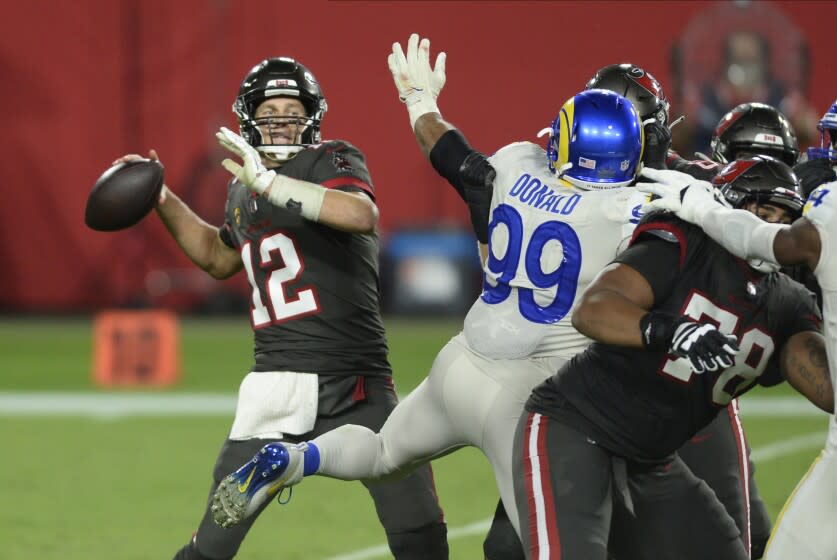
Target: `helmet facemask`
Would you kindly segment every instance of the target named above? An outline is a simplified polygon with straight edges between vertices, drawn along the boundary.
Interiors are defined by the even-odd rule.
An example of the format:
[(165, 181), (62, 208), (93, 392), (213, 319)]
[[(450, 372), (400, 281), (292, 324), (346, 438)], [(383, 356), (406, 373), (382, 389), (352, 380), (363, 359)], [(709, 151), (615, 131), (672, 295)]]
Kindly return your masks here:
[[(320, 127), (327, 105), (318, 84), (312, 74), (302, 65), (290, 58), (272, 58), (264, 61), (258, 65), (245, 77), (233, 106), (233, 111), (238, 118), (241, 136), (268, 159), (282, 164), (306, 147), (320, 142)], [(299, 99), (305, 110), (305, 115), (268, 115), (256, 118), (258, 108), (264, 101), (277, 97)], [(273, 138), (287, 136), (288, 130), (295, 128), (287, 142), (274, 143)]]
[[(762, 219), (759, 210), (759, 206), (768, 205), (784, 209), (792, 221), (801, 216), (804, 200), (799, 180), (788, 165), (778, 159), (760, 155), (749, 158), (737, 160), (725, 166), (712, 181), (713, 185), (718, 188), (725, 202), (732, 208), (749, 209), (751, 202), (755, 204), (754, 213)], [(758, 260), (749, 260), (750, 266), (762, 272), (776, 272), (780, 267), (774, 263)]]

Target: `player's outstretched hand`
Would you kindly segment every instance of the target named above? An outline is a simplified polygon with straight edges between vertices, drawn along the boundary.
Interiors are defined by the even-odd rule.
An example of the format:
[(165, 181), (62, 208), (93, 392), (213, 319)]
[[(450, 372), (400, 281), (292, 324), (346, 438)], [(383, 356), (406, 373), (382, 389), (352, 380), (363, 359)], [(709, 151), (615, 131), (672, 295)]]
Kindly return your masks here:
[(269, 187), (276, 176), (276, 172), (267, 170), (261, 162), (261, 157), (257, 150), (253, 147), (240, 136), (225, 127), (221, 127), (216, 136), (221, 146), (243, 159), (241, 165), (230, 159), (222, 160), (222, 166), (252, 191), (261, 194)]
[(699, 225), (704, 213), (722, 204), (713, 186), (708, 182), (699, 180), (687, 174), (672, 170), (658, 170), (645, 167), (640, 174), (654, 183), (638, 183), (636, 188), (642, 192), (653, 194), (659, 197), (643, 205), (642, 211), (646, 213), (656, 210), (664, 210), (673, 212), (686, 221)]
[(739, 346), (735, 336), (721, 333), (714, 325), (695, 322), (694, 320), (684, 317), (675, 329), (670, 348), (671, 353), (688, 359), (694, 372), (700, 374), (706, 371), (714, 371), (732, 366), (735, 356), (739, 351)]
[(446, 53), (438, 53), (434, 68), (430, 64), (430, 42), (428, 38), (420, 39), (418, 34), (412, 34), (407, 43), (407, 51), (406, 56), (399, 43), (393, 43), (392, 52), (388, 57), (388, 63), (399, 97), (407, 106), (412, 125), (422, 115), (429, 112), (439, 112), (436, 100), (446, 81), (445, 69)]

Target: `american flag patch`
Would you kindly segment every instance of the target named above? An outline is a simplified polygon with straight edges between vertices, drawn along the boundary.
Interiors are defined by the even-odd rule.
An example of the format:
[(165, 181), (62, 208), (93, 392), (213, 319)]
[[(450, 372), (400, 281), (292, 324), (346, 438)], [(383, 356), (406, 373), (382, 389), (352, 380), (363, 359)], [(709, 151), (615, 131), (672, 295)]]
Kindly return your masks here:
[(594, 170), (596, 169), (596, 162), (595, 160), (582, 157), (578, 157), (578, 165), (583, 168)]

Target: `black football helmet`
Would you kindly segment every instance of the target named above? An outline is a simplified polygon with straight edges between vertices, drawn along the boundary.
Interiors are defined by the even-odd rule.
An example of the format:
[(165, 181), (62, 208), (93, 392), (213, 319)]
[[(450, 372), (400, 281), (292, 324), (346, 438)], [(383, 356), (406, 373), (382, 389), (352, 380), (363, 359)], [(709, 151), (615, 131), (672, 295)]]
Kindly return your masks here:
[(606, 66), (598, 70), (596, 74), (587, 82), (586, 89), (604, 89), (613, 91), (627, 98), (633, 104), (640, 116), (643, 123), (650, 118), (656, 119), (659, 124), (667, 125), (669, 120), (669, 103), (659, 82), (649, 73), (637, 66), (626, 63)]
[(788, 119), (778, 109), (766, 104), (753, 102), (739, 105), (726, 114), (720, 121), (715, 130), (711, 139), (712, 159), (720, 163), (728, 163), (740, 157), (742, 152), (746, 156), (765, 155), (777, 158), (790, 166), (795, 164), (799, 155), (798, 141), (794, 130)]
[[(260, 151), (279, 160), (285, 159), (308, 145), (320, 143), (320, 125), (327, 108), (327, 104), (317, 80), (305, 66), (291, 58), (279, 57), (264, 60), (250, 70), (243, 80), (232, 108), (239, 122), (241, 136), (251, 145)], [(299, 144), (285, 145), (275, 145), (264, 142), (259, 126), (265, 124), (266, 119), (255, 119), (256, 109), (264, 100), (273, 97), (297, 97), (306, 109), (306, 117), (295, 119), (297, 124), (305, 127)], [(283, 122), (288, 122), (288, 118), (282, 118)]]
[(726, 201), (734, 208), (742, 208), (745, 204), (754, 201), (758, 204), (771, 204), (782, 208), (789, 212), (793, 220), (801, 216), (804, 200), (800, 183), (792, 169), (782, 161), (768, 156), (758, 155), (752, 157), (736, 160), (722, 168), (712, 181)]

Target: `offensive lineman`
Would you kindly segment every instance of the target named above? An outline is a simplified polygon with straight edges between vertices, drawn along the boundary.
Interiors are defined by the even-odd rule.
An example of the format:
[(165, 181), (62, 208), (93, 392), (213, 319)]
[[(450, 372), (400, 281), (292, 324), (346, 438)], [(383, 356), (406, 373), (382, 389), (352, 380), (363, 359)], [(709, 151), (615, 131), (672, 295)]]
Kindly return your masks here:
[[(693, 475), (674, 452), (736, 396), (757, 383), (774, 384), (784, 378), (823, 410), (833, 409), (833, 395), (827, 369), (816, 359), (825, 353), (814, 299), (803, 287), (760, 262), (748, 263), (730, 254), (695, 227), (672, 216), (658, 213), (647, 215), (635, 230), (631, 246), (600, 274), (583, 295), (572, 320), (576, 327), (596, 341), (548, 380), (533, 390), (515, 438), (515, 491), (527, 557), (541, 559), (602, 560), (606, 557), (614, 496), (639, 518), (634, 550), (642, 559), (748, 559), (737, 529), (712, 491)], [(729, 200), (773, 220), (802, 207), (798, 188), (776, 187), (770, 179), (776, 163), (795, 182), (786, 165), (767, 159), (732, 163), (726, 176)], [(736, 178), (760, 165), (752, 179), (732, 188)]]
[[(822, 289), (827, 365), (834, 385), (834, 377), (837, 370), (837, 328), (835, 314), (837, 310), (837, 199), (837, 182), (825, 183), (811, 193), (803, 209), (803, 216), (790, 226), (767, 224), (753, 217), (750, 213), (726, 208), (715, 200), (711, 186), (680, 174), (651, 171), (645, 172), (657, 184), (649, 184), (648, 190), (662, 197), (652, 203), (653, 207), (671, 210), (684, 220), (698, 225), (712, 238), (740, 258), (759, 259), (784, 265), (805, 264), (812, 270)], [(837, 534), (833, 529), (837, 524), (837, 420), (832, 416), (824, 449), (793, 493), (778, 521), (765, 555), (766, 560), (833, 560), (837, 555)]]
[[(757, 491), (744, 430), (738, 412), (738, 400), (733, 400), (714, 420), (679, 449), (678, 454), (695, 475), (707, 482), (735, 521), (741, 533), (745, 549), (751, 550), (752, 559), (761, 558), (771, 530), (771, 521), (766, 508)], [(585, 87), (608, 89), (623, 95), (633, 103), (643, 123), (646, 143), (643, 159), (645, 168), (666, 169), (667, 153), (669, 164), (684, 166), (692, 174), (705, 172), (710, 179), (721, 169), (719, 164), (702, 160), (687, 162), (669, 150), (671, 141), (669, 103), (662, 87), (652, 74), (633, 64), (613, 64), (599, 69)], [(721, 146), (716, 143), (718, 131), (713, 139), (713, 147), (718, 147), (718, 158), (731, 157), (736, 151), (776, 145), (766, 143), (752, 130), (756, 121), (769, 124), (765, 130), (790, 131), (779, 139), (795, 146), (795, 137), (787, 127), (781, 128), (783, 117), (777, 112), (759, 111), (742, 111), (738, 125), (722, 137)], [(620, 529), (624, 535), (630, 535), (634, 519), (620, 507), (615, 514), (621, 517)]]
[[(427, 379), (399, 405), (379, 434), (359, 426), (345, 426), (308, 442), (304, 449), (270, 444), (252, 461), (228, 477), (215, 495), (215, 519), (224, 525), (238, 522), (283, 487), (296, 484), (303, 476), (316, 473), (344, 479), (370, 479), (404, 471), (467, 444), (480, 448), (492, 464), (502, 499), (515, 526), (517, 518), (512, 491), (510, 448), (515, 425), (531, 389), (590, 342), (571, 326), (571, 308), (584, 287), (614, 255), (632, 228), (632, 211), (643, 199), (631, 185), (639, 171), (643, 144), (642, 127), (635, 109), (623, 96), (605, 90), (586, 90), (567, 101), (550, 127), (547, 151), (529, 142), (512, 143), (487, 160), (470, 148), (461, 133), (442, 119), (435, 100), (444, 83), (444, 52), (430, 69), (429, 42), (412, 35), (405, 55), (396, 43), (389, 61), (399, 94), (407, 106), (419, 144), (441, 174), (459, 189), (471, 208), (479, 240), (489, 240), (483, 294), (469, 311), (464, 328), (438, 355)], [(485, 171), (495, 169), (490, 221), (480, 214), (479, 194), (485, 191)], [(254, 484), (244, 483), (255, 471)]]

